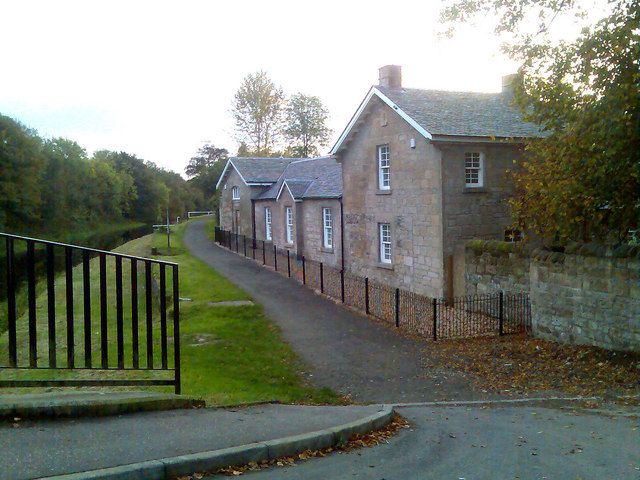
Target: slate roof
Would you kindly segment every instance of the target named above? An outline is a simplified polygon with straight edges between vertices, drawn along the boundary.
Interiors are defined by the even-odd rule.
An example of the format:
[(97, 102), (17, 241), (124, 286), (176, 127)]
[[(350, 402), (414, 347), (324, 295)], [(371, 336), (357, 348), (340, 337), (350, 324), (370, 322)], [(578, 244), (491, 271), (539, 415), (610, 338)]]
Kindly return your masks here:
[(340, 198), (342, 194), (342, 172), (341, 165), (332, 157), (319, 157), (315, 158), (294, 160), (287, 166), (277, 182), (266, 190), (258, 199), (276, 199), (282, 185), (285, 181), (295, 199), (318, 198)]
[(275, 183), (289, 163), (300, 159), (292, 158), (270, 157), (232, 157), (229, 159), (240, 173), (247, 183)]
[(404, 88), (390, 88), (375, 86), (379, 90), (428, 132), (433, 135), (499, 137), (540, 137), (542, 133), (537, 125), (523, 121), (517, 108), (513, 106), (509, 95), (496, 93), (461, 92)]

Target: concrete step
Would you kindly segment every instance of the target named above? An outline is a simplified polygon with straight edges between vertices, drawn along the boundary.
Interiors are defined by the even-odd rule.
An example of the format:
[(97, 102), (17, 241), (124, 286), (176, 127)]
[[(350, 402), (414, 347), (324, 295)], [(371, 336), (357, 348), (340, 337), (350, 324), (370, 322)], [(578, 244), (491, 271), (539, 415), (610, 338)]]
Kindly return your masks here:
[(0, 395), (0, 418), (18, 418), (23, 419), (98, 416), (118, 415), (137, 412), (164, 410), (198, 408), (205, 406), (205, 401), (193, 398), (179, 395), (151, 392), (109, 392), (101, 391), (75, 392), (57, 392), (30, 394)]

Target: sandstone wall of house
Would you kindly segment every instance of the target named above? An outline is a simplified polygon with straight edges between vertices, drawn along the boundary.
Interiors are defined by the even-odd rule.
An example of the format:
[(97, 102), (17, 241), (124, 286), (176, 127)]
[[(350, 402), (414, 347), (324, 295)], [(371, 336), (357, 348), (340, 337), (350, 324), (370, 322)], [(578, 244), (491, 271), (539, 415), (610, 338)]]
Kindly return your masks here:
[(501, 290), (517, 290), (530, 292), (533, 334), (538, 337), (566, 343), (596, 345), (607, 349), (640, 351), (640, 258), (637, 249), (624, 252), (598, 251), (587, 251), (586, 247), (566, 253), (537, 251), (530, 256), (508, 251), (501, 251), (494, 248), (479, 248), (478, 242), (470, 242), (465, 251), (465, 282), (468, 293), (481, 293)]
[[(437, 146), (442, 152), (442, 172), (443, 204), (445, 275), (445, 290), (453, 289), (453, 293), (458, 296), (460, 288), (452, 284), (456, 281), (449, 277), (461, 268), (458, 262), (456, 266), (455, 248), (470, 239), (503, 240), (505, 230), (512, 222), (506, 200), (513, 194), (513, 181), (509, 179), (508, 171), (513, 169), (521, 159), (523, 154), (521, 146), (500, 144), (495, 145), (481, 144), (441, 144)], [(465, 152), (484, 152), (484, 176), (483, 187), (469, 189), (465, 185)]]
[[(341, 264), (341, 239), (340, 216), (340, 204), (339, 200), (333, 199), (306, 199), (300, 203), (301, 211), (300, 221), (302, 222), (301, 229), (305, 232), (303, 241), (299, 243), (298, 253), (304, 255), (306, 258), (318, 261), (335, 267), (340, 268)], [(332, 212), (333, 226), (333, 247), (330, 249), (325, 248), (323, 244), (323, 208), (330, 208)]]
[[(259, 194), (263, 189), (259, 187), (251, 187), (246, 185), (235, 169), (232, 168), (224, 184), (223, 182), (220, 203), (220, 226), (226, 230), (234, 231), (234, 219), (238, 218), (238, 233), (242, 235), (252, 236), (252, 215), (251, 198)], [(232, 200), (232, 192), (234, 186), (238, 186), (240, 190), (240, 200)]]
[[(442, 152), (442, 166), (444, 235), (447, 240), (444, 246), (445, 255), (453, 255), (454, 247), (462, 241), (473, 239), (503, 240), (505, 230), (512, 222), (506, 200), (513, 194), (513, 182), (509, 177), (507, 172), (514, 169), (514, 161), (519, 162), (522, 157), (522, 148), (518, 146), (471, 144), (438, 144), (439, 148)], [(465, 188), (465, 152), (483, 152), (485, 156), (484, 167), (484, 181), (482, 188)]]
[[(347, 269), (386, 284), (431, 296), (443, 296), (443, 255), (441, 168), (440, 152), (402, 119), (398, 114), (379, 100), (372, 99), (371, 112), (366, 121), (362, 123), (345, 152), (337, 158), (343, 164), (345, 263)], [(388, 144), (390, 148), (390, 177), (391, 190), (387, 192), (378, 192), (377, 145)], [(380, 264), (378, 223), (389, 223), (391, 227), (393, 262), (391, 266)], [(415, 148), (411, 148), (411, 139), (415, 139)]]
[[(265, 236), (266, 232), (265, 227), (265, 207), (271, 208), (272, 216), (272, 242), (280, 248), (285, 248), (291, 250), (296, 250), (299, 240), (298, 234), (303, 232), (297, 225), (300, 214), (298, 205), (291, 196), (288, 189), (284, 188), (278, 200), (260, 200), (255, 202), (256, 236), (257, 240), (265, 240)], [(293, 243), (290, 244), (286, 242), (286, 219), (285, 208), (290, 206), (293, 210)]]

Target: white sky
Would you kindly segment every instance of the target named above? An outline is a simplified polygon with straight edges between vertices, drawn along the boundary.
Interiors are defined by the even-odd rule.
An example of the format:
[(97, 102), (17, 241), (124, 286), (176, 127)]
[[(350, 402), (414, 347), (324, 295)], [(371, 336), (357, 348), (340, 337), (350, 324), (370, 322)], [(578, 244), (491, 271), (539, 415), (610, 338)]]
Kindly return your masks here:
[(300, 92), (319, 96), (330, 111), (334, 138), (339, 135), (371, 84), (377, 83), (378, 67), (392, 63), (402, 65), (404, 86), (458, 90), (499, 91), (501, 76), (516, 71), (516, 66), (499, 53), (499, 41), (486, 29), (463, 26), (453, 40), (438, 39), (439, 0), (335, 1), (174, 1), (10, 1), (0, 0), (0, 43), (3, 47), (0, 71), (0, 113), (14, 117), (46, 136), (64, 136), (75, 140), (91, 152), (97, 149), (123, 150), (181, 173), (189, 158), (205, 140), (226, 148), (234, 155), (238, 147), (233, 138), (233, 122), (229, 112), (233, 95), (245, 74), (262, 69), (289, 94)]

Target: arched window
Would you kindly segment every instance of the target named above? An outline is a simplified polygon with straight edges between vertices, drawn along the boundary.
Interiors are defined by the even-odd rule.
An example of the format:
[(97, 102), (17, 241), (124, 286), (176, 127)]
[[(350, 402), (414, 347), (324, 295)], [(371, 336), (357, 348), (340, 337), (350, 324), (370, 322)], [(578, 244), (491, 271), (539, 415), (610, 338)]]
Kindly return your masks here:
[(235, 200), (239, 200), (240, 198), (240, 191), (238, 186), (233, 186), (232, 191), (232, 199)]

